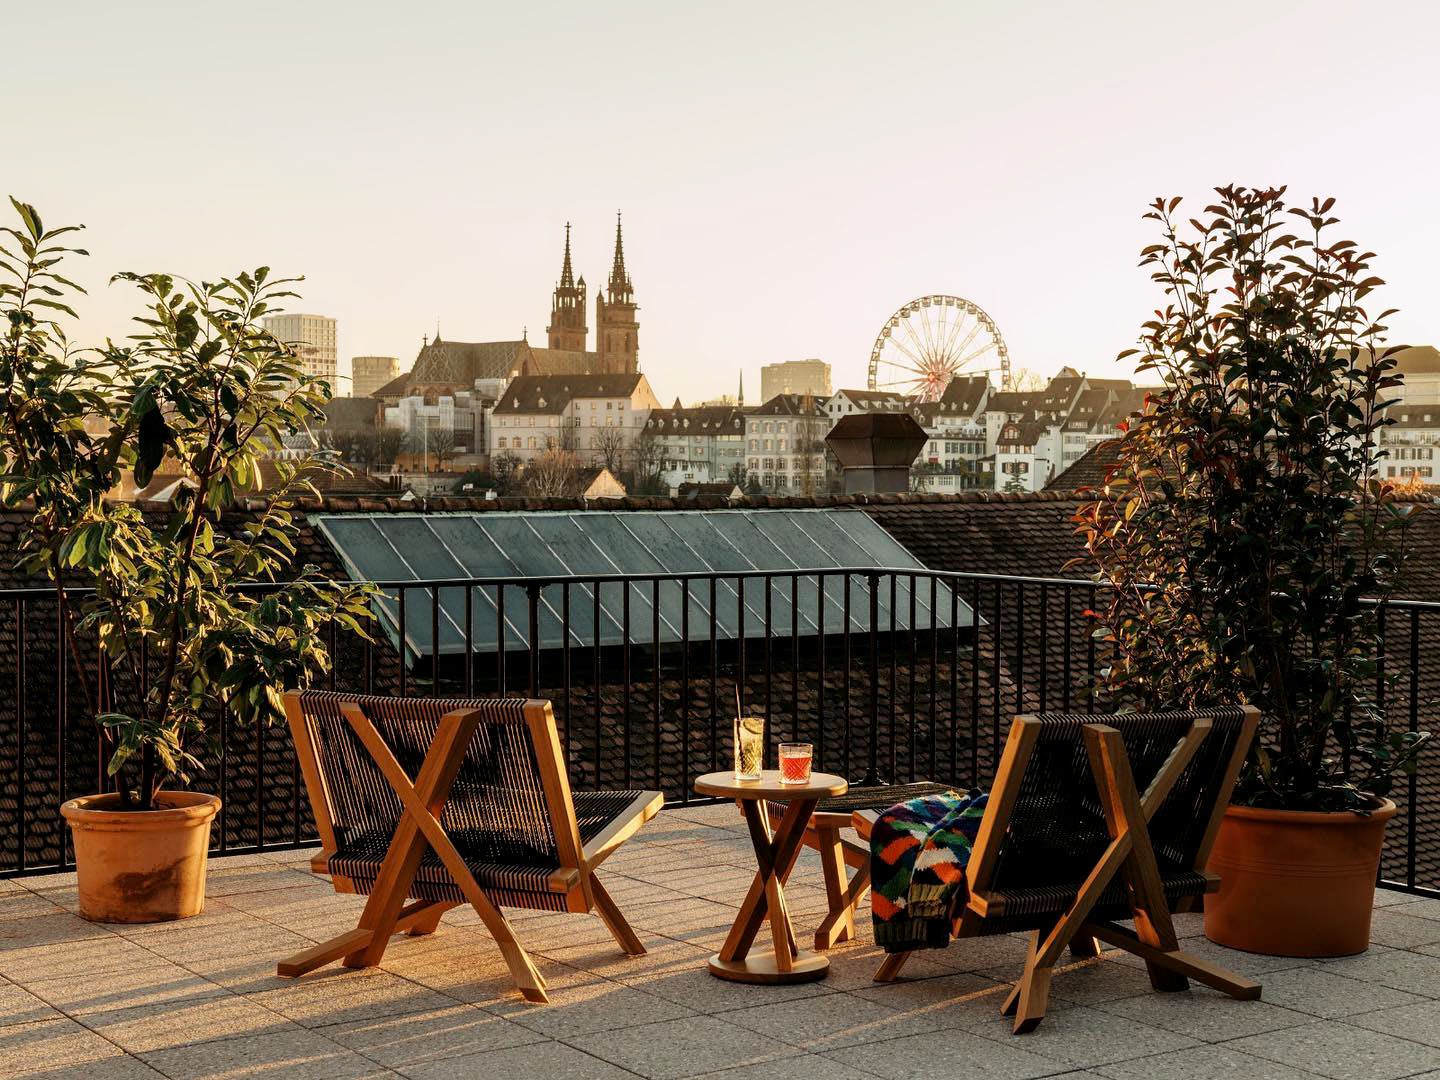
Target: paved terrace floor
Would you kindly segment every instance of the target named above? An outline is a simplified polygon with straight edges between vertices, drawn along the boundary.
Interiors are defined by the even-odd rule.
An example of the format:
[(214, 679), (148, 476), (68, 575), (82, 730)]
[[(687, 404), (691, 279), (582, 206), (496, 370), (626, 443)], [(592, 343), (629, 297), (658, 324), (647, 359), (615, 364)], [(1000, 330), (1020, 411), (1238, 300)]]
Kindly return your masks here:
[[(517, 913), (514, 921), (551, 987), (552, 1005), (527, 1005), (512, 990), (494, 947), (474, 918), (455, 909), (432, 938), (395, 938), (381, 967), (360, 972), (331, 967), (294, 982), (274, 976), (275, 959), (353, 926), (362, 901), (338, 894), (306, 871), (303, 851), (213, 861), (208, 910), (194, 921), (128, 928), (93, 925), (75, 916), (73, 879), (50, 877), (0, 885), (0, 1077), (171, 1078), (404, 1076), (424, 1080), (475, 1077), (521, 1080), (709, 1077), (718, 1080), (1094, 1077), (1146, 1080), (1180, 1077), (1307, 1078), (1440, 1078), (1440, 901), (1382, 893), (1369, 953), (1345, 960), (1299, 961), (1231, 953), (1208, 944), (1193, 915), (1180, 920), (1190, 948), (1263, 981), (1264, 1000), (1241, 1004), (1204, 989), (1166, 996), (1150, 992), (1141, 966), (1114, 952), (1057, 974), (1049, 1016), (1035, 1033), (1015, 1038), (997, 1012), (1008, 980), (1017, 977), (1025, 948), (1019, 936), (970, 940), (910, 962), (906, 983), (876, 987), (870, 980), (880, 955), (868, 939), (835, 949), (828, 979), (799, 987), (759, 988), (720, 982), (705, 970), (752, 875), (751, 850), (733, 806), (668, 810), (609, 861), (605, 880), (650, 950), (645, 958), (623, 958), (596, 916)], [(788, 890), (799, 931), (813, 926), (824, 906), (819, 866), (807, 851)]]

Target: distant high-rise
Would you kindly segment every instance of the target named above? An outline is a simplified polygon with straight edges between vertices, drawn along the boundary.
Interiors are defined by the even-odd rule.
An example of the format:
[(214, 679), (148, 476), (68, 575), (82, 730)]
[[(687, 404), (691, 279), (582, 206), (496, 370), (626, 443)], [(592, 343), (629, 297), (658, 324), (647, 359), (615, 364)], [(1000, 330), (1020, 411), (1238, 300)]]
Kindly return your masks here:
[(399, 361), (397, 357), (383, 356), (357, 356), (352, 359), (352, 383), (351, 396), (358, 398), (368, 397), (399, 375)]
[(830, 365), (817, 358), (764, 365), (761, 369), (761, 401), (768, 401), (780, 394), (811, 395), (818, 398), (827, 398), (832, 394)]
[(317, 314), (288, 313), (265, 317), (262, 325), (280, 340), (296, 347), (305, 374), (325, 381), (330, 387), (333, 396), (337, 389), (337, 324), (335, 319)]

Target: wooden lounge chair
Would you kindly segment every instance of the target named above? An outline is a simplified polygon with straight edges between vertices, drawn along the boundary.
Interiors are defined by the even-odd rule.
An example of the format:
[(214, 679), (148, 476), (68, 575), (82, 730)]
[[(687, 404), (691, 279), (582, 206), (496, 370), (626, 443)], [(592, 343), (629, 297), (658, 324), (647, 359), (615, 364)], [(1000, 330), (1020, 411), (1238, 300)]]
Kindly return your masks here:
[[(959, 900), (953, 935), (959, 937), (1033, 930), (1025, 971), (1002, 1007), (1018, 1034), (1033, 1030), (1044, 1016), (1053, 966), (1067, 947), (1077, 956), (1096, 956), (1096, 938), (1144, 958), (1152, 986), (1161, 991), (1186, 990), (1190, 978), (1240, 999), (1259, 999), (1260, 985), (1180, 950), (1172, 922), (1171, 910), (1186, 910), (1220, 883), (1205, 867), (1238, 773), (1254, 736), (1259, 712), (1247, 707), (1102, 717), (1056, 713), (1017, 717), (1010, 730), (966, 872), (967, 891)], [(882, 962), (874, 981), (892, 982), (910, 954), (896, 952)], [(868, 840), (877, 812), (857, 812), (855, 827)], [(1117, 923), (1134, 918), (1134, 930)]]
[(356, 929), (279, 962), (278, 975), (295, 977), (338, 959), (350, 968), (378, 965), (393, 933), (434, 933), (445, 910), (468, 901), (496, 942), (524, 998), (546, 1002), (545, 983), (500, 909), (504, 906), (576, 912), (596, 911), (626, 954), (641, 955), (644, 948), (596, 876), (594, 868), (663, 806), (660, 791), (571, 792), (549, 701), (513, 698), (462, 700), (354, 696), (308, 691), (286, 693), (285, 707), (322, 845), (311, 865), (314, 872), (331, 876), (336, 891), (369, 896)]

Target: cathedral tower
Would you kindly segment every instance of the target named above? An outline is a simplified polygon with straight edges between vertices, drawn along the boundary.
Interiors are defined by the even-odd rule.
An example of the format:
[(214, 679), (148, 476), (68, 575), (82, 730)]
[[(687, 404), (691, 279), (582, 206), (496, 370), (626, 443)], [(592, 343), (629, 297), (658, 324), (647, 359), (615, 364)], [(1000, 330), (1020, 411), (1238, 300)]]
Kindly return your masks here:
[(548, 340), (547, 344), (550, 349), (585, 352), (588, 328), (585, 324), (586, 306), (586, 285), (582, 275), (577, 282), (573, 275), (570, 244), (570, 225), (567, 221), (562, 275), (553, 295), (551, 320), (547, 328)]
[(638, 324), (631, 280), (625, 268), (621, 222), (618, 212), (614, 258), (608, 285), (608, 296), (603, 292), (597, 295), (597, 372), (626, 374), (638, 372)]

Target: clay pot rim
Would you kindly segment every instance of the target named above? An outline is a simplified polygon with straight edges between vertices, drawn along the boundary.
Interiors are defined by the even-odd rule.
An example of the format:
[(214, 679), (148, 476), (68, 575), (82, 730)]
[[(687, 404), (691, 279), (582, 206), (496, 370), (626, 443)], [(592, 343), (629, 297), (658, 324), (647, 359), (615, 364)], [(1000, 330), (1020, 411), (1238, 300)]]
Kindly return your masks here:
[(62, 815), (75, 827), (134, 830), (168, 830), (207, 824), (219, 812), (221, 800), (214, 795), (188, 791), (163, 791), (156, 797), (164, 806), (158, 810), (129, 810), (109, 809), (106, 804), (118, 803), (120, 797), (115, 793), (96, 794), (69, 800), (60, 807)]
[(1306, 824), (1337, 827), (1387, 821), (1398, 812), (1397, 804), (1389, 798), (1377, 798), (1368, 814), (1363, 815), (1350, 810), (1328, 811), (1301, 811), (1236, 805), (1232, 804), (1227, 807), (1225, 816), (1280, 824)]

